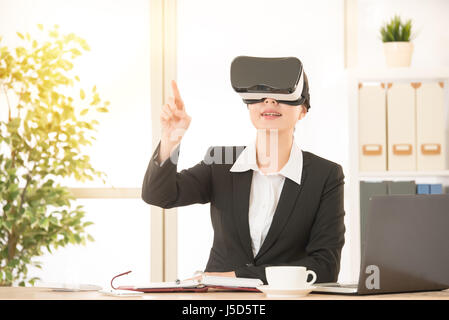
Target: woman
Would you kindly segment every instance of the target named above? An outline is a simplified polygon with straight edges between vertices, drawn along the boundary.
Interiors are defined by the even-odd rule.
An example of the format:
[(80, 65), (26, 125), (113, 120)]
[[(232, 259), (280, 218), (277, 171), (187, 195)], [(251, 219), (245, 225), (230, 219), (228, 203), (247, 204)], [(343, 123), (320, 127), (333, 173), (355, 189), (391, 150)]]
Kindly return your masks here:
[(305, 117), (310, 106), (308, 97), (302, 105), (294, 106), (281, 103), (269, 97), (260, 102), (247, 105), (252, 123), (257, 130), (255, 143), (245, 147), (210, 147), (203, 161), (191, 168), (177, 172), (176, 159), (180, 149), (180, 142), (191, 121), (175, 81), (171, 81), (173, 95), (162, 108), (161, 118), (162, 132), (161, 140), (153, 154), (143, 181), (142, 197), (145, 202), (164, 208), (178, 207), (195, 203), (210, 203), (214, 239), (205, 273), (222, 276), (259, 278), (266, 284), (265, 267), (275, 265), (290, 265), (303, 266), (316, 272), (318, 282), (336, 282), (339, 273), (341, 250), (344, 244), (344, 214), (343, 197), (344, 175), (340, 165), (298, 148), (293, 135), (297, 122)]

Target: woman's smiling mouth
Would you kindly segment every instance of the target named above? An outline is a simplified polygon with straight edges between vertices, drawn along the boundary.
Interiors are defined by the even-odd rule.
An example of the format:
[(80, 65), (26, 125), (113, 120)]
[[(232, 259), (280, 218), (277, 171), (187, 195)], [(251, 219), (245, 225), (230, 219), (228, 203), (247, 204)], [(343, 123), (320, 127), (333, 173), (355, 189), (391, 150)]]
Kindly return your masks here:
[(261, 117), (268, 120), (275, 119), (276, 119), (282, 116), (282, 114), (273, 110), (266, 110), (261, 113)]

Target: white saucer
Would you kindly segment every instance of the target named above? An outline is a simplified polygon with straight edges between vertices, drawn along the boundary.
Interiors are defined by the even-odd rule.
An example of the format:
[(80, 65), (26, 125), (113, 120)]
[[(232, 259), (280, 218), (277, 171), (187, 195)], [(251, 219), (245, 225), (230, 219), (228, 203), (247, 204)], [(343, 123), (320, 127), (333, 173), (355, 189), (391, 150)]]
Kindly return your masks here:
[(312, 291), (317, 288), (315, 286), (311, 286), (304, 288), (287, 289), (277, 288), (270, 287), (269, 285), (263, 285), (256, 288), (263, 292), (268, 296), (266, 297), (275, 298), (287, 298), (302, 297), (306, 296)]

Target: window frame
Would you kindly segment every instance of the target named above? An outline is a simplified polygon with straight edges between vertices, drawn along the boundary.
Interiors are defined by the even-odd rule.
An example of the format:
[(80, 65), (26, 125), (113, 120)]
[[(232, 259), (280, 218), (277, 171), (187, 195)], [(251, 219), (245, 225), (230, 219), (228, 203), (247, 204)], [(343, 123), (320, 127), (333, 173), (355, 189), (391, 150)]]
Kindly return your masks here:
[[(151, 76), (151, 99), (152, 151), (156, 148), (160, 140), (160, 134), (161, 130), (160, 121), (161, 106), (167, 102), (170, 91), (170, 81), (176, 78), (177, 65), (176, 44), (176, 38), (177, 0), (149, 0), (150, 4), (150, 42), (151, 52), (150, 56)], [(164, 209), (154, 206), (150, 206), (151, 220), (150, 236), (151, 240), (151, 272), (150, 279), (155, 282), (164, 281), (174, 281), (177, 277), (177, 209)], [(141, 199), (141, 188), (114, 188), (108, 187), (102, 188), (78, 187), (69, 189), (76, 199)], [(142, 181), (144, 173), (142, 171)]]

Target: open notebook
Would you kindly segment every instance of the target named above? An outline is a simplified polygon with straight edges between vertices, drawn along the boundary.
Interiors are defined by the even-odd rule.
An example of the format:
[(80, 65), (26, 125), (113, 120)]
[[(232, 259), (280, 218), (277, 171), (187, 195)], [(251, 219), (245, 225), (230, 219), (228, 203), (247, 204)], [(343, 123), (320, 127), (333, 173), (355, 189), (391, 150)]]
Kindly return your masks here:
[(256, 288), (263, 285), (262, 281), (258, 279), (248, 278), (236, 278), (204, 275), (200, 279), (190, 280), (186, 280), (178, 282), (153, 282), (146, 284), (130, 286), (124, 286), (114, 287), (111, 280), (111, 285), (114, 289), (121, 290), (130, 290), (144, 292), (202, 292), (219, 290), (232, 291), (240, 291), (261, 292)]

